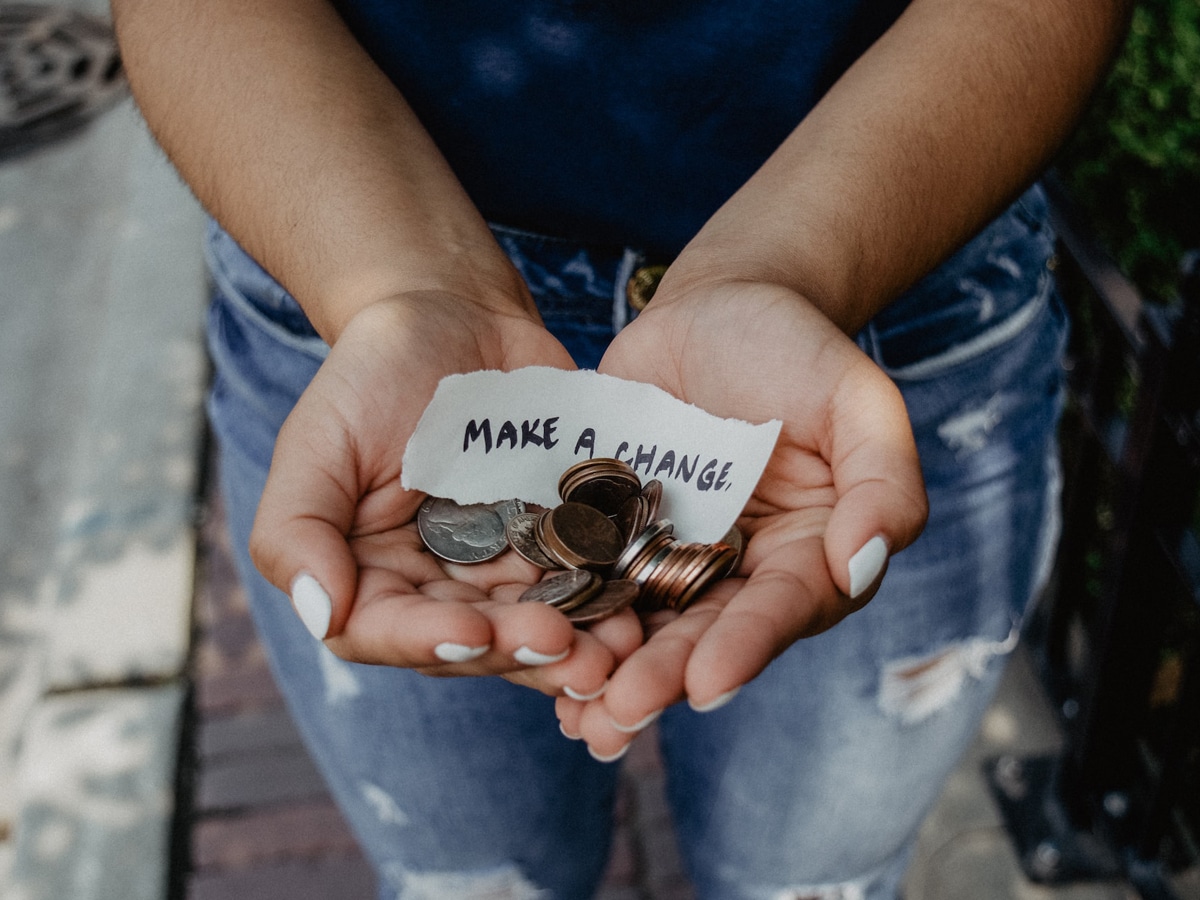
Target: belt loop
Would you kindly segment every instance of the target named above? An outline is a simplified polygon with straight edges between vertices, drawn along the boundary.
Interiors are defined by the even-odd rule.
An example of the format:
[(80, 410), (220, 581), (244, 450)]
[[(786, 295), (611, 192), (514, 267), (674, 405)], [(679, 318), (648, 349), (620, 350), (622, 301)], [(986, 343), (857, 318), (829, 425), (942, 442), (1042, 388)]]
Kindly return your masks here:
[(629, 323), (629, 310), (626, 286), (636, 269), (643, 263), (644, 259), (642, 254), (630, 248), (626, 247), (616, 270), (614, 281), (613, 296), (612, 326), (614, 335), (618, 333)]

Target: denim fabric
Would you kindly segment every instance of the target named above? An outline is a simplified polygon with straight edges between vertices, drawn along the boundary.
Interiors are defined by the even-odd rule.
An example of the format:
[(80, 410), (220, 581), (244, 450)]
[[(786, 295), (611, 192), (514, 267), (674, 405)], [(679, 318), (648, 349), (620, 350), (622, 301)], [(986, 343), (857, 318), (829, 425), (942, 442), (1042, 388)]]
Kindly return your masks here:
[[(900, 385), (913, 423), (932, 505), (928, 528), (913, 546), (894, 557), (877, 598), (836, 627), (791, 647), (727, 706), (706, 715), (675, 705), (660, 720), (670, 802), (690, 874), (704, 900), (780, 900), (807, 897), (877, 900), (895, 898), (920, 823), (979, 724), (1056, 540), (1058, 475), (1055, 435), (1061, 392), (1060, 358), (1066, 325), (1047, 268), (1053, 237), (1042, 223), (1040, 191), (1034, 191), (864, 329), (858, 342)], [(577, 900), (591, 896), (606, 861), (617, 766), (600, 764), (557, 731), (551, 700), (498, 679), (430, 679), (404, 671), (341, 662), (310, 637), (285, 598), (253, 571), (245, 547), (276, 431), (327, 352), (290, 298), (215, 227), (207, 244), (216, 286), (209, 336), (216, 372), (209, 408), (219, 442), (230, 525), (257, 623), (292, 713), (380, 877), (381, 897), (413, 900), (491, 898)], [(638, 255), (632, 250), (590, 248), (499, 228), (496, 236), (525, 275), (548, 323), (582, 365), (594, 367), (608, 339), (630, 315), (621, 288)]]

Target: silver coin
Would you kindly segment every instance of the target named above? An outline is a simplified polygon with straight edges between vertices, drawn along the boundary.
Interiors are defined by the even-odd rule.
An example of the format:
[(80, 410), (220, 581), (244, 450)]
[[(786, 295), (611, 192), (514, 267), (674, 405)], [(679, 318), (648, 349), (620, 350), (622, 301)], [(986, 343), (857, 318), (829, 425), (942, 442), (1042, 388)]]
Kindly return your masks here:
[(507, 524), (506, 531), (509, 544), (518, 555), (542, 569), (557, 569), (562, 567), (559, 563), (548, 556), (543, 550), (537, 540), (535, 529), (542, 514), (534, 512), (527, 512), (513, 517)]
[(613, 566), (611, 575), (616, 579), (624, 578), (630, 567), (649, 544), (657, 540), (664, 535), (671, 535), (674, 530), (674, 526), (670, 519), (660, 519), (653, 522), (637, 537), (627, 545)]
[(597, 589), (601, 582), (600, 577), (586, 570), (580, 569), (571, 569), (545, 579), (525, 590), (519, 598), (519, 602), (539, 602), (559, 608), (574, 606), (572, 602), (589, 591)]
[(434, 554), (447, 561), (466, 564), (482, 562), (500, 555), (508, 546), (505, 523), (516, 514), (519, 501), (503, 501), (497, 504), (459, 504), (449, 499), (429, 497), (420, 507), (417, 518), (418, 531), (425, 544)]

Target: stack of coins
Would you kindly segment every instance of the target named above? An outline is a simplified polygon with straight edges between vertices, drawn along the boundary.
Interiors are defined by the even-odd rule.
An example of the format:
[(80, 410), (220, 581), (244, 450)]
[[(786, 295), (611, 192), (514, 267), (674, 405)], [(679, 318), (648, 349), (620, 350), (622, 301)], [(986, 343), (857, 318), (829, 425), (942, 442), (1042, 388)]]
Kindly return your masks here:
[(539, 568), (567, 570), (528, 589), (520, 600), (552, 604), (578, 625), (597, 621), (632, 605), (643, 615), (662, 609), (682, 611), (716, 581), (736, 571), (741, 561), (742, 537), (735, 525), (720, 543), (685, 543), (675, 539), (673, 523), (659, 516), (663, 488), (655, 479), (644, 486), (630, 465), (619, 460), (606, 458), (583, 461), (570, 467), (559, 479), (560, 505), (542, 512), (527, 511), (519, 501), (460, 506), (448, 500), (429, 498), (418, 513), (418, 530), (429, 549), (441, 558), (460, 563), (490, 560), (508, 547)]
[(586, 625), (605, 619), (633, 605), (639, 593), (639, 586), (628, 580), (605, 580), (595, 573), (580, 569), (572, 569), (547, 578), (525, 591), (520, 598), (520, 602), (541, 602), (554, 607), (564, 614), (575, 625)]
[(558, 486), (559, 495), (563, 502), (581, 503), (599, 510), (606, 516), (615, 518), (625, 503), (643, 490), (638, 476), (629, 465), (617, 459), (600, 458), (585, 460), (568, 468), (560, 478)]

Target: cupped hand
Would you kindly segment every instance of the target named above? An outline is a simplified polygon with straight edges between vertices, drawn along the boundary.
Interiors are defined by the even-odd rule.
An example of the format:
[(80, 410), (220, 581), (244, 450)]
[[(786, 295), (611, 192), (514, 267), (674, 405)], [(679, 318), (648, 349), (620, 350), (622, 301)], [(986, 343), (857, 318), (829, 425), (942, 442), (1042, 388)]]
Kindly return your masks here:
[(783, 424), (777, 446), (738, 524), (748, 539), (741, 569), (679, 615), (659, 615), (645, 643), (620, 663), (603, 697), (585, 702), (560, 697), (557, 708), (564, 733), (582, 736), (599, 758), (614, 757), (661, 709), (685, 697), (697, 710), (711, 709), (723, 703), (798, 639), (823, 631), (871, 600), (884, 573), (888, 557), (913, 541), (925, 523), (927, 503), (915, 446), (903, 401), (895, 385), (842, 332), (804, 298), (784, 287), (754, 282), (720, 282), (669, 294), (669, 274), (653, 303), (615, 338), (599, 368), (611, 375), (651, 383), (716, 415), (760, 422), (778, 418)]
[(594, 634), (576, 631), (561, 613), (542, 604), (514, 602), (542, 573), (513, 553), (476, 565), (446, 564), (427, 551), (416, 531), (415, 516), (425, 495), (401, 488), (401, 462), (406, 443), (443, 375), (486, 369), (509, 370), (534, 364), (574, 368), (569, 355), (530, 312), (497, 313), (450, 294), (423, 291), (369, 305), (351, 320), (281, 429), (251, 538), (251, 556), (268, 580), (289, 594), (304, 623), (334, 652), (347, 660), (412, 668), (431, 675), (500, 674), (543, 691), (588, 696), (601, 689), (617, 658), (641, 642), (637, 622), (629, 615)]

